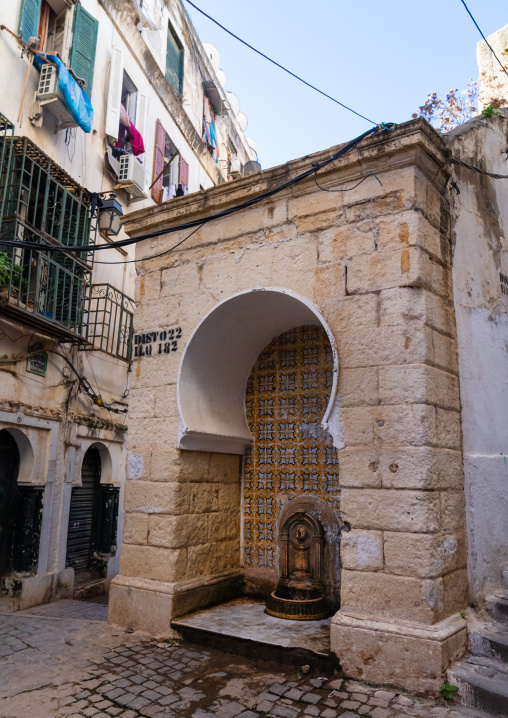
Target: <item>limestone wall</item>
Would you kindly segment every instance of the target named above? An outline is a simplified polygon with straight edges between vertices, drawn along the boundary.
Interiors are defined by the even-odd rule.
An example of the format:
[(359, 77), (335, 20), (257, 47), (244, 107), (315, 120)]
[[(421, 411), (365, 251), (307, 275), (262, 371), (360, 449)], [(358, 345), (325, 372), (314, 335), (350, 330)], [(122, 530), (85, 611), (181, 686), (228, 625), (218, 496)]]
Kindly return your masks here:
[[(356, 150), (319, 173), (320, 184), (334, 192), (319, 191), (312, 178), (251, 209), (206, 225), (174, 253), (139, 264), (136, 332), (147, 333), (178, 326), (182, 333), (175, 353), (138, 357), (131, 391), (130, 474), (126, 492), (126, 529), (119, 577), (112, 584), (111, 620), (169, 635), (171, 617), (184, 607), (203, 604), (204, 577), (215, 586), (239, 573), (238, 526), (240, 491), (239, 457), (220, 453), (221, 432), (208, 431), (207, 442), (216, 441), (216, 453), (177, 450), (183, 386), (178, 386), (178, 365), (192, 332), (222, 300), (242, 291), (276, 288), (300, 298), (332, 336), (337, 350), (338, 383), (330, 429), (339, 453), (343, 521), (348, 531), (343, 534), (341, 608), (332, 621), (332, 645), (349, 675), (421, 689), (435, 688), (448, 664), (464, 649), (465, 623), (457, 613), (467, 605), (467, 587), (460, 407), (455, 323), (452, 294), (449, 204), (445, 188), (448, 177), (443, 142), (425, 122), (418, 120), (369, 138)], [(177, 201), (171, 206), (131, 214), (125, 229), (133, 235), (212, 213), (279, 184), (328, 156), (330, 150)], [(242, 356), (234, 340), (247, 327), (262, 332), (254, 313), (237, 317), (231, 300), (231, 315), (222, 322), (224, 341), (203, 346), (212, 377), (217, 364)], [(205, 425), (213, 427), (213, 403), (207, 402), (207, 378), (182, 371), (181, 376), (193, 384), (199, 412), (207, 414)], [(166, 250), (186, 236), (179, 232), (141, 243), (137, 249), (139, 259)], [(237, 370), (247, 375), (262, 346)], [(240, 390), (232, 389), (231, 407), (244, 400)], [(351, 189), (371, 171), (377, 174)], [(417, 657), (408, 665), (407, 650)], [(177, 605), (182, 594), (190, 600)]]

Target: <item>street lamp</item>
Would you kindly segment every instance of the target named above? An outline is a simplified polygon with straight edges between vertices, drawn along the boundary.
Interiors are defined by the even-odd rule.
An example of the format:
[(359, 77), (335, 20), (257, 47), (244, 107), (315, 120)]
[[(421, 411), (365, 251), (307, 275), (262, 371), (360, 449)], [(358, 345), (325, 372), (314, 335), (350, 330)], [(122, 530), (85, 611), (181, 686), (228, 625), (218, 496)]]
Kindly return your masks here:
[(123, 215), (122, 207), (116, 199), (116, 193), (110, 193), (109, 197), (102, 200), (102, 203), (99, 209), (99, 230), (101, 234), (107, 237), (117, 236), (119, 233), (122, 226), (120, 219)]

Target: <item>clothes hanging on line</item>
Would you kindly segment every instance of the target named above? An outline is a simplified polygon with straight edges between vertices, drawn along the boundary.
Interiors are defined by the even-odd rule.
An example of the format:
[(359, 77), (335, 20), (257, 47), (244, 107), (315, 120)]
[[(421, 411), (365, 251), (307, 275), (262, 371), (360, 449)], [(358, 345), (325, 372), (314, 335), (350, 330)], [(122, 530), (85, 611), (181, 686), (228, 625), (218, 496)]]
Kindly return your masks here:
[(217, 164), (219, 157), (219, 149), (215, 121), (215, 115), (211, 107), (209, 99), (205, 96), (204, 98), (203, 121), (203, 141), (205, 141), (211, 151), (212, 156)]
[(128, 149), (128, 144), (130, 146), (131, 153), (137, 156), (145, 152), (143, 138), (130, 119), (125, 108), (122, 103), (120, 110), (120, 116), (119, 135), (114, 147)]

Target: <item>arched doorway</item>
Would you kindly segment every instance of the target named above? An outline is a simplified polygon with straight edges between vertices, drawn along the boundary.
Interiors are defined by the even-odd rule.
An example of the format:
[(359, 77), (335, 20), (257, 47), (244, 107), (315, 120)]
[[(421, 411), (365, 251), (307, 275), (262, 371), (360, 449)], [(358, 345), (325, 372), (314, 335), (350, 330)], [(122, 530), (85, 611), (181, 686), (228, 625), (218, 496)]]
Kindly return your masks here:
[(88, 578), (93, 572), (93, 554), (98, 539), (97, 532), (100, 503), (101, 456), (96, 446), (91, 446), (86, 452), (83, 460), (81, 472), (81, 486), (73, 487), (71, 499), (67, 543), (66, 565), (73, 568), (79, 581)]
[[(0, 578), (4, 578), (10, 574), (29, 576), (37, 573), (44, 489), (40, 486), (24, 485), (18, 483), (22, 478), (29, 479), (30, 460), (33, 454), (31, 445), (26, 436), (17, 429), (2, 429), (0, 433)], [(4, 584), (3, 591), (8, 590)]]
[(12, 571), (15, 528), (16, 506), (19, 495), (17, 483), (20, 463), (20, 453), (16, 442), (7, 430), (0, 430), (0, 576), (3, 577)]
[[(243, 472), (243, 561), (248, 586), (263, 593), (262, 586), (273, 586), (277, 579), (277, 521), (283, 507), (300, 496), (323, 500), (338, 519), (340, 506), (339, 469), (338, 453), (331, 436), (322, 425), (332, 389), (334, 368), (332, 348), (326, 332), (321, 325), (303, 325), (292, 329), (276, 337), (262, 350), (254, 364), (247, 382), (246, 395), (246, 417), (252, 436), (252, 444), (246, 453)], [(337, 565), (335, 573), (340, 573)]]

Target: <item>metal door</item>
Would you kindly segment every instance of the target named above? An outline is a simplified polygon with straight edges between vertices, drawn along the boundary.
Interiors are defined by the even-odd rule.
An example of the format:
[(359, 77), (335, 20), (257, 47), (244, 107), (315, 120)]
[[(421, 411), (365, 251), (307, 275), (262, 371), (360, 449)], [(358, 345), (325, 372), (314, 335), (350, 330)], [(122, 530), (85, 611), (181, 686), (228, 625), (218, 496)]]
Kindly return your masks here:
[(93, 553), (98, 515), (100, 488), (101, 464), (99, 451), (94, 447), (90, 447), (84, 456), (81, 475), (82, 485), (72, 489), (68, 534), (66, 566), (74, 568), (76, 573), (85, 572), (91, 569), (91, 558)]
[(19, 470), (20, 456), (16, 442), (7, 430), (0, 430), (0, 575), (5, 575), (11, 572), (12, 554), (15, 524), (15, 509), (18, 491), (17, 480)]

